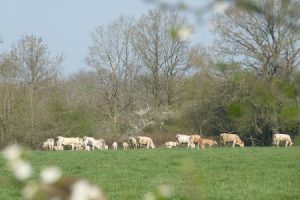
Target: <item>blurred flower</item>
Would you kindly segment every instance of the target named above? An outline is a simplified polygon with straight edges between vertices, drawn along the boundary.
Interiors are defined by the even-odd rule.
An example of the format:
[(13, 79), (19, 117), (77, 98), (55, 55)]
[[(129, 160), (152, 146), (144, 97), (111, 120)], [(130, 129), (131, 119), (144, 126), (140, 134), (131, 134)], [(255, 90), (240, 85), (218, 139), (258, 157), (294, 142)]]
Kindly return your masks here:
[(99, 188), (96, 186), (84, 180), (78, 180), (78, 181), (74, 183), (71, 187), (71, 191), (70, 200), (104, 200), (106, 199)]
[(61, 174), (62, 174), (59, 168), (57, 167), (48, 167), (44, 169), (43, 169), (40, 174), (42, 182), (46, 184), (49, 184), (54, 183), (60, 179), (61, 178)]
[(162, 197), (166, 198), (170, 198), (172, 195), (173, 190), (171, 186), (169, 185), (160, 185), (158, 188), (158, 192)]
[(151, 192), (149, 192), (145, 194), (144, 199), (145, 200), (155, 200), (156, 198), (155, 194)]
[(192, 34), (192, 28), (189, 26), (182, 26), (178, 28), (177, 33), (178, 34), (176, 34), (179, 40), (182, 41), (186, 41), (190, 39)]
[(213, 5), (213, 9), (214, 13), (220, 14), (224, 13), (229, 6), (230, 4), (229, 2), (221, 0), (216, 0), (218, 1), (215, 1)]
[(32, 168), (29, 162), (25, 161), (20, 159), (21, 160), (17, 160), (11, 163), (11, 166), (14, 174), (17, 179), (22, 181), (27, 179), (31, 176), (32, 172)]
[(16, 144), (12, 144), (14, 145), (7, 146), (2, 152), (4, 158), (11, 162), (15, 161), (16, 160), (20, 159), (22, 152), (22, 150), (20, 146)]
[(34, 184), (28, 184), (23, 188), (22, 193), (24, 198), (27, 199), (33, 199), (38, 190), (38, 185)]

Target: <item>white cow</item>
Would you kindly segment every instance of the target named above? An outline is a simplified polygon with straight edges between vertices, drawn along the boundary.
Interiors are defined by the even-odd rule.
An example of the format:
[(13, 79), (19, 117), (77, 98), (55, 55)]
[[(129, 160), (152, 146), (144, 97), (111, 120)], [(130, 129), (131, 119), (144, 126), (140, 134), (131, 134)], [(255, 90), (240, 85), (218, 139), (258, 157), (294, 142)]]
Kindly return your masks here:
[(117, 150), (118, 145), (117, 142), (113, 142), (112, 145), (113, 149), (116, 150)]
[(138, 136), (137, 139), (139, 146), (142, 147), (142, 145), (147, 145), (147, 150), (149, 147), (154, 148), (155, 148), (155, 146), (151, 138), (150, 137), (142, 136)]
[(179, 143), (177, 142), (169, 141), (165, 143), (165, 145), (167, 148), (178, 147)]
[(179, 145), (184, 144), (189, 144), (190, 136), (189, 135), (177, 134), (176, 137), (176, 139)]
[(280, 141), (284, 141), (285, 143), (285, 147), (287, 147), (289, 145), (291, 147), (293, 143), (292, 142), (290, 135), (284, 134), (274, 134), (272, 138), (273, 142), (273, 146), (274, 145), (276, 144), (278, 148)]
[(83, 138), (84, 148), (87, 149), (87, 146), (91, 146), (90, 147), (93, 151), (97, 145), (97, 143), (95, 139), (96, 138), (86, 136), (84, 137)]
[(128, 149), (129, 144), (127, 142), (123, 142), (122, 146), (123, 144), (123, 149), (126, 150)]
[(67, 146), (71, 146), (72, 148), (73, 151), (76, 144), (80, 144), (80, 139), (79, 137), (73, 138), (74, 137), (70, 138), (65, 137), (61, 136), (56, 137), (58, 138), (57, 143), (57, 147), (58, 145), (60, 149), (62, 145)]
[(96, 148), (99, 149), (104, 149), (105, 145), (105, 143), (104, 139), (99, 139), (94, 141), (96, 142), (95, 145), (96, 143)]
[(137, 148), (137, 140), (133, 137), (129, 137), (128, 139), (130, 147), (130, 148), (135, 149)]
[(55, 143), (53, 138), (49, 138), (51, 139), (47, 139), (47, 141), (43, 143), (43, 148), (46, 150), (54, 150), (54, 145)]

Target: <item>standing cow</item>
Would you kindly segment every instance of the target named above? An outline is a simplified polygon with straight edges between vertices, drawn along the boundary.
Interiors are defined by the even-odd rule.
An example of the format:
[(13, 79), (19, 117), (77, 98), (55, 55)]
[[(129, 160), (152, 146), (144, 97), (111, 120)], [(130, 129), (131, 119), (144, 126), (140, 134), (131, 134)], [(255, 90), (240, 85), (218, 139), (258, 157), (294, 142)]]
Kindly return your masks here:
[(287, 147), (289, 145), (291, 147), (293, 143), (292, 142), (290, 135), (284, 134), (274, 134), (272, 138), (273, 144), (273, 145), (277, 145), (278, 148), (280, 141), (284, 141), (285, 143), (285, 147)]

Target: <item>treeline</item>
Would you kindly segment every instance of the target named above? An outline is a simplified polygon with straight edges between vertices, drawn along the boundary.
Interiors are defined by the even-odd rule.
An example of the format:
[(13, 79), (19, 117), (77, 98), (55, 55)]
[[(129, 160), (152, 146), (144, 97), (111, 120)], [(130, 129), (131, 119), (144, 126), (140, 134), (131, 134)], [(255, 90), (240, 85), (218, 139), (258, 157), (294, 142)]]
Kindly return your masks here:
[(300, 6), (298, 1), (265, 0), (255, 2), (255, 9), (243, 9), (234, 4), (225, 13), (217, 15), (213, 21), (214, 30), (218, 37), (212, 48), (192, 44), (185, 39), (185, 35), (190, 31), (187, 20), (174, 10), (166, 12), (159, 10), (152, 10), (138, 19), (121, 17), (107, 26), (99, 26), (91, 34), (92, 43), (85, 60), (91, 71), (78, 72), (67, 78), (62, 78), (61, 73), (63, 62), (63, 55), (53, 56), (50, 49), (41, 38), (31, 35), (23, 36), (8, 52), (2, 53), (0, 61), (0, 146), (15, 142), (23, 143), (33, 147), (39, 147), (44, 139), (60, 135), (67, 136), (93, 136), (97, 138), (121, 138), (129, 135), (152, 134), (162, 138), (179, 133), (197, 133), (209, 137), (217, 136), (224, 131), (235, 131), (250, 145), (270, 145), (272, 133), (279, 132), (290, 134), (293, 138), (298, 135), (300, 118), (299, 105), (300, 80), (299, 63)]

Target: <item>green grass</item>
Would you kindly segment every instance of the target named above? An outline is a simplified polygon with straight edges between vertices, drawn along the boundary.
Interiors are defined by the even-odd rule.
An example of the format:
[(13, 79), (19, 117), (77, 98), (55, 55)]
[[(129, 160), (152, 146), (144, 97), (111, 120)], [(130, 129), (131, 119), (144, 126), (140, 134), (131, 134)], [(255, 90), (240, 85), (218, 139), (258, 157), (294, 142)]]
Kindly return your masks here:
[[(154, 190), (159, 184), (171, 184), (174, 188), (173, 200), (196, 199), (268, 199), (272, 200), (279, 199), (300, 199), (300, 147), (286, 148), (233, 148), (225, 147), (223, 148), (214, 148), (202, 150), (170, 149), (158, 149), (150, 150), (144, 149), (124, 151), (120, 150), (116, 151), (74, 152), (69, 151), (61, 152), (48, 152), (34, 151), (29, 154), (28, 158), (35, 168), (36, 173), (33, 179), (38, 179), (38, 171), (42, 168), (49, 165), (55, 165), (60, 167), (66, 176), (73, 176), (84, 177), (101, 186), (110, 200), (129, 200), (142, 199), (145, 193)], [(0, 199), (20, 199), (19, 186), (11, 183), (12, 177), (9, 172), (4, 166), (4, 160), (0, 157)]]

